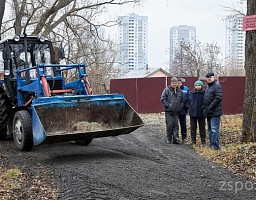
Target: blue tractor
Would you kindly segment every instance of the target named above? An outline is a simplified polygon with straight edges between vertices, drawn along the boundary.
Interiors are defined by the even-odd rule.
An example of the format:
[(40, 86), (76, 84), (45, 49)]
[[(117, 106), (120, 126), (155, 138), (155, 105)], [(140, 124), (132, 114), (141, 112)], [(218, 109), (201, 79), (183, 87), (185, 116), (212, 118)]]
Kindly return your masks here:
[[(135, 110), (131, 107), (122, 94), (111, 94), (97, 95), (93, 94), (89, 84), (88, 77), (85, 64), (59, 64), (59, 60), (64, 58), (64, 52), (62, 48), (54, 48), (51, 42), (43, 37), (28, 36), (16, 36), (11, 39), (7, 39), (0, 42), (0, 130), (0, 140), (4, 140), (9, 135), (13, 138), (16, 148), (22, 151), (30, 151), (34, 145), (73, 141), (80, 144), (87, 145), (95, 138), (121, 135), (130, 133), (143, 125), (143, 122)], [(72, 74), (70, 78), (71, 81), (67, 81), (67, 77)]]

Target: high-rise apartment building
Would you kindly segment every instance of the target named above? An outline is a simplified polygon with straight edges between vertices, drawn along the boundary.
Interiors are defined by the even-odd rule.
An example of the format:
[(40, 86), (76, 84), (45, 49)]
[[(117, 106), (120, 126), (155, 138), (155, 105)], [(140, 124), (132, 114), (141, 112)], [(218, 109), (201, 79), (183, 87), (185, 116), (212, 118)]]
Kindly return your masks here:
[(196, 28), (192, 26), (182, 25), (178, 26), (175, 26), (171, 28), (170, 29), (170, 47), (169, 60), (171, 64), (177, 57), (181, 50), (182, 44), (186, 44), (190, 43), (192, 46), (195, 42), (196, 38)]
[(241, 15), (230, 15), (226, 17), (225, 22), (225, 51), (226, 65), (230, 65), (231, 66), (235, 69), (242, 69), (244, 66), (244, 60), (245, 40), (245, 32), (242, 31), (242, 22), (243, 16)]
[(118, 16), (119, 26), (119, 53), (118, 57), (119, 67), (122, 75), (126, 73), (131, 70), (144, 69), (147, 67), (148, 61), (148, 16), (139, 16), (133, 13), (128, 16)]

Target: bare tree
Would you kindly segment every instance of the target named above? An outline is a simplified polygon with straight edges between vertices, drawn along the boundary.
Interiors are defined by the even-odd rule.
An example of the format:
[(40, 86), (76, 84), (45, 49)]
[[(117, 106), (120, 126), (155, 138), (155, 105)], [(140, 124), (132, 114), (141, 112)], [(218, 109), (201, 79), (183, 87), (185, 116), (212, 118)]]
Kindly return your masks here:
[[(245, 48), (245, 65), (244, 65), (246, 81), (245, 88), (245, 92), (243, 110), (243, 124), (241, 142), (256, 142), (256, 126), (255, 122), (256, 118), (256, 86), (255, 82), (256, 74), (256, 31), (246, 31)], [(231, 6), (223, 7), (228, 11), (240, 15), (244, 15), (244, 10), (248, 9), (247, 10), (246, 16), (256, 15), (256, 2), (253, 0), (239, 0), (238, 3), (240, 3), (240, 8), (235, 6)]]
[(1, 29), (2, 25), (2, 24), (5, 8), (6, 0), (0, 0), (0, 38), (1, 40), (1, 36), (2, 30), (1, 32), (2, 28)]
[(205, 55), (204, 54), (205, 60), (205, 69), (204, 74), (208, 72), (214, 72), (218, 77), (218, 75), (222, 75), (226, 73), (226, 69), (225, 62), (219, 57), (222, 57), (222, 55), (221, 51), (220, 46), (217, 45), (217, 43), (210, 43), (212, 44), (207, 43), (204, 49)]
[(238, 0), (236, 1), (234, 2), (236, 3), (233, 2), (228, 5), (222, 6), (223, 10), (226, 10), (224, 11), (230, 12), (236, 15), (245, 15), (246, 11), (246, 1), (248, 0)]
[(201, 44), (200, 42), (195, 42), (192, 46), (189, 42), (187, 45), (182, 45), (182, 47), (184, 50), (184, 60), (186, 73), (187, 76), (197, 76), (198, 78), (200, 77), (200, 73), (204, 67), (204, 61)]
[(182, 43), (179, 48), (180, 48), (177, 52), (176, 57), (170, 67), (170, 73), (176, 76), (192, 76), (200, 78), (200, 77), (205, 75), (206, 72), (212, 71), (216, 72), (218, 74), (222, 74), (224, 69), (224, 68), (221, 63), (222, 63), (220, 58), (221, 52), (220, 48), (216, 43), (208, 44), (201, 44), (198, 40), (197, 42), (189, 43)]
[[(117, 76), (116, 68), (114, 66), (116, 58), (116, 50), (115, 46), (113, 42), (106, 38), (104, 28), (100, 28), (97, 30), (91, 30), (89, 26), (84, 24), (78, 20), (71, 19), (75, 21), (67, 21), (65, 26), (61, 27), (62, 30), (54, 31), (53, 30), (52, 35), (54, 41), (59, 41), (66, 50), (66, 61), (69, 63), (85, 63), (87, 66), (87, 71), (89, 75), (90, 82), (95, 94), (109, 93), (109, 86), (110, 78), (114, 78), (114, 76)], [(68, 74), (66, 80), (73, 80), (75, 72), (70, 71), (70, 74)], [(97, 35), (97, 37), (94, 36)], [(101, 39), (104, 38), (104, 40)]]
[(116, 51), (115, 46), (111, 43), (101, 43), (103, 42), (99, 40), (93, 43), (93, 48), (91, 48), (94, 52), (92, 53), (93, 57), (89, 60), (92, 62), (88, 62), (88, 68), (90, 76), (90, 80), (93, 90), (94, 88), (94, 93), (100, 94), (109, 93), (110, 91), (110, 79), (113, 78), (117, 77), (117, 68), (113, 68), (116, 58)]
[(225, 68), (225, 73), (223, 73), (223, 75), (230, 76), (245, 76), (245, 71), (243, 67), (242, 68), (238, 62), (237, 58), (226, 58), (225, 60), (225, 64), (226, 70)]
[(39, 1), (27, 0), (13, 0), (13, 8), (15, 11), (15, 16), (13, 19), (14, 28), (16, 34), (20, 34), (24, 32), (26, 28), (32, 26), (33, 30), (32, 34), (48, 36), (51, 32), (53, 30), (59, 27), (59, 26), (72, 18), (78, 18), (82, 19), (84, 24), (88, 24), (91, 28), (96, 30), (100, 26), (111, 26), (113, 22), (104, 22), (100, 24), (96, 24), (92, 19), (94, 19), (98, 16), (103, 13), (107, 6), (113, 6), (126, 4), (131, 3), (135, 4), (141, 2), (138, 0), (99, 0), (95, 1), (69, 0), (43, 0)]
[[(103, 42), (101, 39), (93, 37), (94, 33), (90, 32), (86, 32), (79, 30), (81, 31), (76, 32), (77, 36), (74, 41), (67, 42), (64, 44), (68, 45), (67, 49), (71, 50), (68, 55), (70, 56), (66, 59), (71, 63), (78, 63), (82, 62), (86, 63), (90, 81), (94, 94), (98, 94), (109, 93), (110, 78), (115, 78), (117, 75), (117, 69), (114, 67), (116, 58), (117, 52), (115, 44), (108, 39), (105, 39)], [(64, 37), (69, 39), (73, 38), (72, 33), (68, 32)], [(104, 34), (105, 34), (103, 30), (98, 32), (100, 38), (105, 38)], [(83, 30), (87, 29), (85, 26)]]
[[(243, 116), (242, 142), (255, 142), (256, 132), (256, 122), (255, 124), (256, 116), (256, 86), (255, 82), (256, 74), (256, 32), (254, 31), (247, 31), (246, 33), (245, 48), (245, 74), (246, 78), (245, 95), (244, 99)], [(247, 16), (254, 15), (256, 14), (256, 2), (253, 0), (247, 0)]]

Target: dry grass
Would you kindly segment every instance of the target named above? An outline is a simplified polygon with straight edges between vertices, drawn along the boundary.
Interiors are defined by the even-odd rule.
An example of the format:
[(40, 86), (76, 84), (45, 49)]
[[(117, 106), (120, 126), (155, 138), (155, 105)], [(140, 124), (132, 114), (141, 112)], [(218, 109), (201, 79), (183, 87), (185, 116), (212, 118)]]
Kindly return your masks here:
[(221, 146), (221, 150), (217, 151), (212, 150), (209, 148), (202, 148), (201, 146), (195, 145), (194, 147), (198, 154), (219, 165), (231, 171), (236, 174), (244, 176), (252, 180), (256, 185), (256, 143), (248, 143), (242, 144), (240, 140), (242, 132), (242, 115), (231, 115), (229, 116), (223, 116), (221, 123), (221, 136), (220, 140)]
[(14, 191), (20, 190), (21, 188), (20, 182), (22, 174), (19, 169), (13, 168), (15, 169), (6, 170), (2, 167), (0, 167), (0, 195), (1, 199), (10, 199), (14, 197)]
[(48, 184), (46, 182), (43, 177), (33, 175), (24, 173), (19, 169), (15, 167), (13, 167), (9, 169), (2, 165), (0, 165), (0, 200), (23, 199), (51, 199), (53, 200), (58, 199), (58, 191)]

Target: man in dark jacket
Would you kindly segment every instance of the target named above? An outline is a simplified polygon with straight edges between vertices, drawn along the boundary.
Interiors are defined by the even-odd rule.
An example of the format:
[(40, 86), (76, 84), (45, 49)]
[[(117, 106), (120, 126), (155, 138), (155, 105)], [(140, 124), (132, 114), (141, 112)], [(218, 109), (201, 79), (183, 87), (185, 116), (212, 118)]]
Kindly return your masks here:
[(220, 131), (220, 124), (222, 112), (222, 88), (220, 84), (214, 78), (214, 73), (210, 72), (206, 74), (206, 76), (208, 85), (205, 91), (204, 100), (203, 99), (204, 114), (206, 118), (207, 116), (208, 131), (210, 144), (210, 148), (216, 150), (220, 149), (219, 143)]
[(205, 118), (203, 112), (203, 104), (204, 94), (203, 85), (202, 81), (199, 80), (194, 83), (195, 88), (190, 92), (189, 97), (189, 112), (190, 118), (191, 136), (192, 144), (196, 144), (196, 139), (197, 125), (197, 121), (199, 125), (199, 131), (202, 145), (205, 146), (206, 144), (206, 137), (205, 122)]
[(179, 89), (178, 84), (178, 79), (174, 76), (171, 80), (171, 85), (167, 87), (163, 90), (160, 101), (164, 107), (166, 123), (167, 137), (167, 143), (171, 143), (173, 140), (173, 143), (177, 144), (181, 143), (180, 142), (178, 138), (178, 130), (179, 128), (178, 123), (178, 119), (179, 113), (182, 108), (183, 100), (183, 94), (181, 90)]

